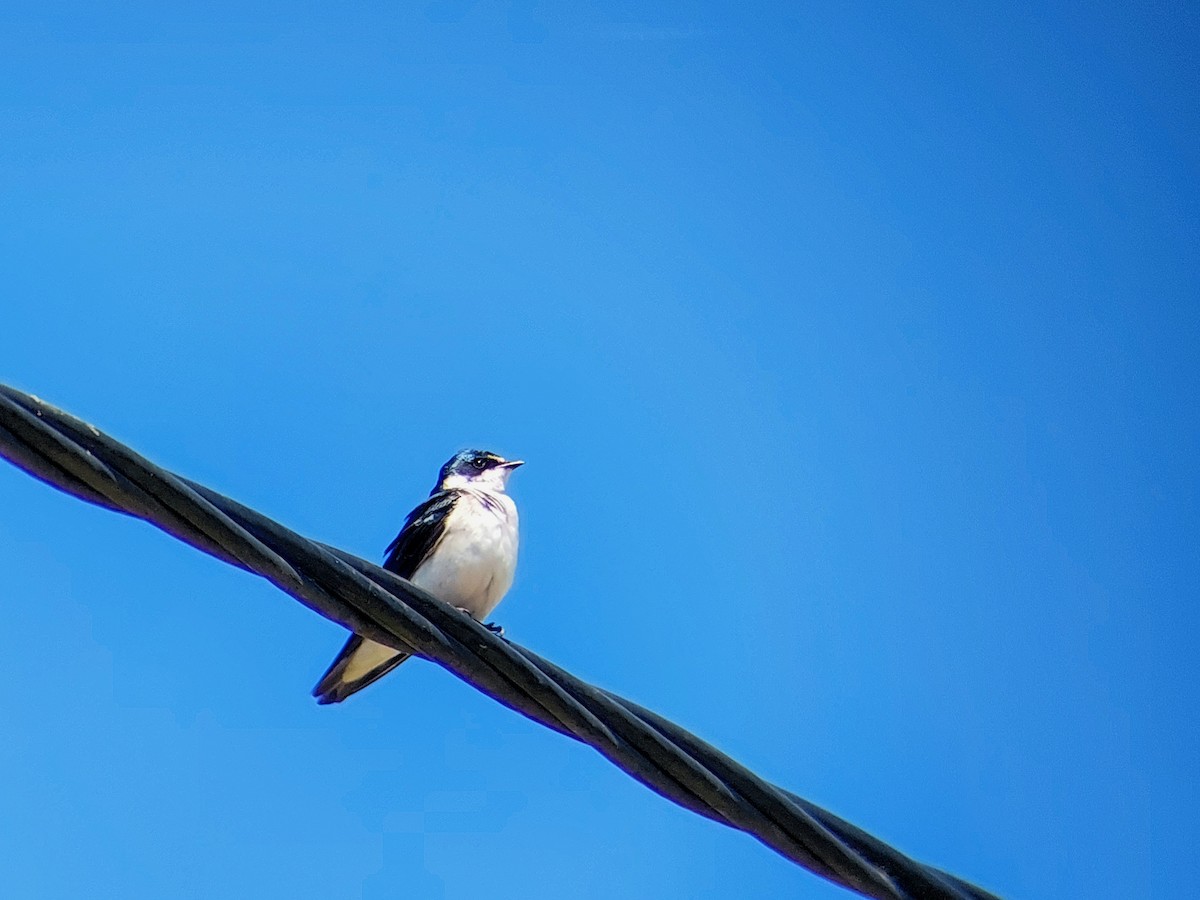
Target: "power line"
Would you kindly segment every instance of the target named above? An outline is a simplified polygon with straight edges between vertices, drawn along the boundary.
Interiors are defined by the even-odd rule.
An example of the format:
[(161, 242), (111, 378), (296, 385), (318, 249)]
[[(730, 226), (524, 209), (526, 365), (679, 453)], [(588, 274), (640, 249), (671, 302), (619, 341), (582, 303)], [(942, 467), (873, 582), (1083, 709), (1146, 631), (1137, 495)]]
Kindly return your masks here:
[(47, 484), (93, 504), (140, 518), (212, 556), (263, 577), (316, 612), (375, 641), (427, 658), (506, 706), (547, 727), (593, 747), (615, 765), (662, 796), (698, 814), (749, 833), (785, 857), (828, 880), (868, 897), (895, 900), (999, 900), (994, 895), (945, 872), (919, 863), (827, 811), (768, 782), (677, 725), (636, 704), (579, 679), (527, 649), (502, 638), (398, 576), (339, 549), (306, 539), (263, 515), (201, 485), (161, 469), (97, 429), (25, 393), (0, 384), (0, 456)]

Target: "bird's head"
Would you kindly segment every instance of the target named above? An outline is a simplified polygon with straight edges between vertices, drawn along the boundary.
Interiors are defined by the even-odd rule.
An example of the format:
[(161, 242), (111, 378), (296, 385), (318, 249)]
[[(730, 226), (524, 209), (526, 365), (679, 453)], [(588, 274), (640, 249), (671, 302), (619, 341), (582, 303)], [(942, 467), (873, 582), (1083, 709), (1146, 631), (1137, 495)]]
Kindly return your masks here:
[(439, 489), (446, 490), (471, 486), (485, 488), (497, 491), (504, 491), (508, 478), (515, 469), (524, 463), (520, 460), (508, 460), (492, 452), (477, 450), (462, 450), (450, 459), (442, 468), (439, 475)]

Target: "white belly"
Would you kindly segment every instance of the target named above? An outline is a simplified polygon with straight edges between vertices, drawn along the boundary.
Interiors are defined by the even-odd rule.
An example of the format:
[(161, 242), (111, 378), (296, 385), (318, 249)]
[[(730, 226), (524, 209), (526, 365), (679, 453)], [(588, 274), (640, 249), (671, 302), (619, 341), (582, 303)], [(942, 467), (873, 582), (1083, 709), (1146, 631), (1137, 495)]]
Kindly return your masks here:
[(467, 610), (478, 620), (483, 620), (497, 605), (511, 586), (514, 576), (518, 547), (518, 520), (515, 504), (506, 495), (489, 492), (486, 501), (474, 491), (468, 491), (455, 505), (446, 522), (442, 540), (429, 560), (418, 568), (411, 579), (414, 583), (448, 604)]
[[(445, 526), (445, 532), (431, 559), (417, 569), (411, 581), (444, 602), (466, 610), (479, 621), (483, 621), (501, 600), (513, 582), (518, 546), (518, 519), (515, 504), (506, 495), (489, 492), (485, 503), (473, 490), (456, 503)], [(341, 676), (343, 680), (353, 682), (399, 654), (395, 649), (366, 639), (353, 654)]]

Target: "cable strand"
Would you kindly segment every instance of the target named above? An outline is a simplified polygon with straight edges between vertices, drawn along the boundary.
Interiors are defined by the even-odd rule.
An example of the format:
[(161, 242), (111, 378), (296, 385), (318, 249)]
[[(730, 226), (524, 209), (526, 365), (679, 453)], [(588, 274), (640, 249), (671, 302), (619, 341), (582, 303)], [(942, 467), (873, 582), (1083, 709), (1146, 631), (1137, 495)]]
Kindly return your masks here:
[(317, 613), (378, 642), (427, 658), (519, 714), (591, 747), (643, 785), (688, 810), (750, 834), (780, 854), (821, 877), (867, 897), (894, 900), (996, 900), (995, 895), (930, 866), (923, 865), (831, 813), (765, 780), (681, 727), (635, 703), (587, 683), (526, 648), (502, 638), (398, 576), (352, 554), (304, 538), (267, 517), (204, 486), (160, 468), (92, 426), (21, 391), (0, 384), (0, 455), (37, 479), (84, 501), (141, 519), (213, 557), (264, 578)]

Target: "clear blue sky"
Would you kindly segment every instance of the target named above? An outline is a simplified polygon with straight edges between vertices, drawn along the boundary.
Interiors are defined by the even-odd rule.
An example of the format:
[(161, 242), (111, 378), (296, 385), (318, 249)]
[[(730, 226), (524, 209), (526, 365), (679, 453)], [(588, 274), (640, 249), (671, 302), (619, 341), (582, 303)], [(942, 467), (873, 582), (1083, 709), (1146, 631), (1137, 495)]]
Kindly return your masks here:
[[(736, 4), (346, 4), (248, 1), (205, 5), (5, 3), (0, 20), (0, 378), (91, 420), (161, 464), (230, 494), (306, 534), (376, 560), (451, 451), (477, 444), (530, 461), (514, 480), (524, 539), (516, 586), (496, 615), (512, 637), (581, 675), (676, 719), (762, 773), (915, 855), (1013, 898), (1180, 896), (1191, 882), (1197, 827), (1198, 202), (1197, 16), (1188, 5)], [(830, 898), (846, 896), (740, 834), (673, 808), (582, 747), (526, 722), (430, 664), (413, 663), (341, 707), (319, 709), (308, 695), (344, 633), (265, 584), (130, 520), (86, 506), (0, 466), (0, 734), (0, 894), (24, 898)]]

